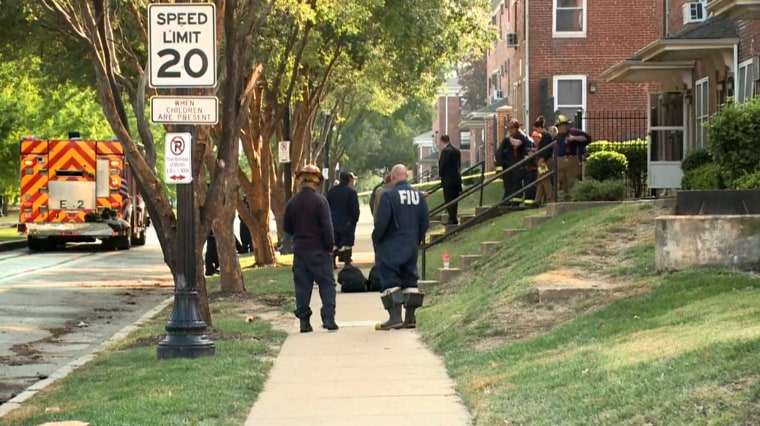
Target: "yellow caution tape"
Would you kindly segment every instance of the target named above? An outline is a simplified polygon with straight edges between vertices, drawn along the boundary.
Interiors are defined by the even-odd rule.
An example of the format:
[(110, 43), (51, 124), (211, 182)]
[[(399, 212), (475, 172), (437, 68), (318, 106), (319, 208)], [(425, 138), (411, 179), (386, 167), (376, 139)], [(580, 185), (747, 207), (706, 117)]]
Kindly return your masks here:
[[(440, 184), (440, 180), (431, 181), (410, 185), (414, 188), (422, 188), (435, 186)], [(462, 177), (463, 182), (475, 179), (479, 179), (481, 176), (479, 173), (474, 175), (470, 175)], [(499, 171), (495, 171), (493, 172), (488, 172), (481, 175), (485, 178), (492, 176)], [(373, 191), (364, 191), (357, 194), (360, 196), (364, 196), (371, 195)]]

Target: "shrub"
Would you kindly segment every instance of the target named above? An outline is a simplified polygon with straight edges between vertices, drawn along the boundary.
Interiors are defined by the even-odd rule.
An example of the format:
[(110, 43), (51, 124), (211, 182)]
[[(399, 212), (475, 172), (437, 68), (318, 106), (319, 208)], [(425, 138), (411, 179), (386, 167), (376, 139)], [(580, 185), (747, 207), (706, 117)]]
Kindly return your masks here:
[(713, 163), (714, 161), (710, 153), (707, 149), (698, 149), (689, 152), (685, 155), (683, 160), (681, 164), (681, 167), (684, 172), (688, 172), (696, 169), (706, 164)]
[(617, 152), (609, 151), (601, 151), (590, 155), (586, 161), (585, 171), (587, 176), (598, 181), (603, 181), (613, 179), (620, 179), (622, 175), (627, 169), (628, 163), (625, 155)]
[(760, 152), (757, 148), (757, 136), (760, 132), (760, 98), (755, 98), (749, 102), (742, 105), (732, 104), (725, 105), (715, 114), (710, 118), (709, 133), (709, 149), (715, 161), (721, 168), (725, 182), (730, 187), (734, 187), (734, 180), (738, 179), (746, 174), (754, 173), (760, 161)]
[(571, 199), (575, 201), (621, 201), (625, 199), (627, 190), (625, 183), (620, 180), (613, 180), (599, 181), (587, 178), (582, 181), (576, 182), (571, 191)]
[(682, 189), (687, 190), (706, 190), (723, 189), (724, 187), (721, 180), (721, 169), (719, 165), (715, 163), (707, 163), (688, 171), (685, 171), (682, 180)]
[(643, 139), (638, 139), (622, 142), (599, 141), (589, 144), (586, 151), (587, 156), (597, 152), (608, 151), (617, 152), (625, 155), (628, 162), (628, 167), (626, 173), (629, 183), (636, 197), (640, 197), (643, 193), (647, 168), (647, 141)]
[(752, 173), (745, 174), (734, 181), (732, 187), (735, 189), (747, 190), (748, 189), (760, 189), (760, 169), (758, 169)]

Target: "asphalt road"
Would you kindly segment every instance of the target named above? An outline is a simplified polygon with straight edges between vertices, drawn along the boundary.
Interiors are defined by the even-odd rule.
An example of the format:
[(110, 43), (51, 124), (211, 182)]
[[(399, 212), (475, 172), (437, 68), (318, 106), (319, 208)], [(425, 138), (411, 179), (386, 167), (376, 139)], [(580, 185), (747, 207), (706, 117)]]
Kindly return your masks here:
[(25, 388), (46, 377), (62, 366), (87, 353), (124, 327), (130, 324), (171, 295), (173, 284), (155, 236), (151, 231), (147, 245), (126, 251), (101, 251), (99, 244), (72, 245), (65, 250), (30, 254), (26, 249), (0, 253), (0, 404)]

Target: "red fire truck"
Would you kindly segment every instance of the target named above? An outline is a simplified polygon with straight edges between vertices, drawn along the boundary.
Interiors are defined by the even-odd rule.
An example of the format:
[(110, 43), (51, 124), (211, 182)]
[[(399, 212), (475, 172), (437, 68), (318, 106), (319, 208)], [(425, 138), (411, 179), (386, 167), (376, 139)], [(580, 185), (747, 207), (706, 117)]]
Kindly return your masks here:
[(128, 249), (133, 245), (144, 245), (146, 241), (146, 231), (149, 221), (143, 200), (137, 189), (137, 183), (125, 159), (122, 144), (117, 140), (108, 141), (82, 140), (77, 132), (71, 132), (68, 139), (62, 140), (38, 139), (32, 136), (22, 138), (20, 143), (21, 175), (19, 234), (27, 236), (29, 249), (33, 251), (52, 249), (70, 242), (93, 242), (100, 239), (104, 247), (110, 249)]

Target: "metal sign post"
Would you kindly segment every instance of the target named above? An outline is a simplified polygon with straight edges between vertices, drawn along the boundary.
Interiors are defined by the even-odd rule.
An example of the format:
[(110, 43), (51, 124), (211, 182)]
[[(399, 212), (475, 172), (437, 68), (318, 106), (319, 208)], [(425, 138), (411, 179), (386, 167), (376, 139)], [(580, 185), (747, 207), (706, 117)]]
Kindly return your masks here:
[(192, 138), (192, 125), (213, 124), (218, 120), (217, 101), (216, 97), (189, 97), (190, 88), (211, 87), (216, 86), (216, 9), (214, 3), (154, 3), (148, 5), (149, 25), (149, 62), (150, 86), (157, 88), (180, 88), (180, 97), (155, 97), (151, 99), (151, 118), (154, 123), (178, 124), (176, 133), (168, 133), (166, 137), (164, 178), (168, 184), (177, 184), (177, 236), (175, 249), (177, 264), (174, 273), (175, 286), (173, 311), (166, 326), (167, 336), (157, 345), (157, 359), (190, 358), (215, 355), (215, 344), (204, 335), (207, 326), (200, 313), (196, 277), (196, 267), (198, 260), (195, 255), (195, 199), (192, 178), (192, 153), (194, 146)]

